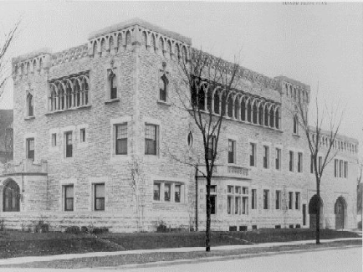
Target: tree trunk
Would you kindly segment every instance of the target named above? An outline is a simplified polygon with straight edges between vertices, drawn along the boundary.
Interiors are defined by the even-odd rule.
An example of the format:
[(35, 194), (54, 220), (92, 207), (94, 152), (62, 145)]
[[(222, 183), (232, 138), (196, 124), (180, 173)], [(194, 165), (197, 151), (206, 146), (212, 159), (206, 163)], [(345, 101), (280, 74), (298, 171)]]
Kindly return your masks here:
[(207, 212), (206, 217), (206, 252), (210, 252), (210, 236), (211, 214), (211, 209), (210, 192), (211, 178), (209, 177), (207, 177), (207, 200), (206, 207), (207, 205), (206, 214)]
[(317, 195), (318, 199), (317, 203), (318, 207), (317, 206), (316, 223), (316, 244), (320, 244), (320, 209), (321, 205), (320, 200), (320, 180), (318, 177), (317, 182)]

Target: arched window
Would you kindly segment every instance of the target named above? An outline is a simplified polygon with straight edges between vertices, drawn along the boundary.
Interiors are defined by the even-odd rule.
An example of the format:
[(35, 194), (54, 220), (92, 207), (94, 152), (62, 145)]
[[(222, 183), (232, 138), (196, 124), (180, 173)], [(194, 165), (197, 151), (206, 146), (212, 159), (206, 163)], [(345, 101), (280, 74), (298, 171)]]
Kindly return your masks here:
[(82, 101), (82, 105), (87, 105), (88, 103), (88, 94), (89, 86), (87, 81), (85, 77), (82, 80), (81, 93)]
[(58, 108), (59, 110), (63, 110), (65, 105), (65, 96), (63, 86), (62, 84), (58, 84), (58, 104), (59, 102)]
[(219, 114), (220, 112), (220, 95), (218, 91), (215, 91), (214, 96), (214, 113)]
[(256, 103), (256, 100), (253, 104), (253, 123), (256, 124), (257, 124), (257, 115), (258, 111)]
[(224, 116), (225, 116), (226, 112), (227, 97), (225, 92), (222, 93), (221, 102), (221, 115)]
[(207, 95), (207, 110), (208, 112), (212, 112), (213, 99), (211, 98), (213, 98), (212, 95), (212, 89), (210, 88), (208, 88)]
[(30, 93), (28, 93), (27, 98), (27, 114), (28, 112), (27, 116), (34, 116), (34, 110), (33, 99), (33, 95)]
[(279, 128), (279, 118), (280, 120), (279, 112), (279, 108), (277, 108), (275, 114), (275, 126), (278, 130)]
[(247, 106), (247, 121), (250, 122), (251, 122), (252, 116), (251, 117), (252, 113), (252, 108), (250, 100), (249, 99)]
[(241, 120), (244, 121), (246, 120), (246, 106), (245, 102), (246, 104), (246, 100), (244, 97), (241, 102)]
[(80, 88), (79, 85), (78, 80), (74, 80), (73, 82), (74, 92), (74, 100), (75, 104), (77, 107), (80, 106), (81, 102), (80, 92)]
[(56, 90), (54, 85), (51, 85), (51, 90), (49, 99), (50, 105), (50, 109), (51, 111), (55, 111), (57, 108), (57, 95)]
[(205, 110), (205, 91), (203, 87), (201, 87), (200, 89), (199, 87), (198, 98), (198, 106), (200, 110)]
[(235, 119), (239, 120), (239, 108), (238, 97), (235, 98), (234, 107), (234, 115)]
[(259, 107), (259, 124), (262, 125), (263, 125), (263, 104), (261, 103)]
[(71, 108), (73, 106), (72, 103), (72, 90), (71, 86), (69, 82), (67, 82), (66, 89), (66, 106), (67, 108)]
[(167, 89), (169, 82), (168, 78), (167, 77), (164, 72), (164, 74), (161, 76), (160, 81), (159, 96), (159, 100), (162, 101), (166, 102), (167, 98)]
[(269, 114), (268, 105), (265, 105), (264, 112), (264, 116), (265, 114), (264, 119), (264, 125), (267, 126), (268, 126), (269, 116)]
[(110, 99), (116, 99), (117, 97), (117, 80), (116, 75), (111, 68), (109, 71), (109, 77), (108, 75), (109, 83)]
[(233, 100), (232, 95), (229, 95), (228, 100), (228, 117), (231, 117), (232, 119), (233, 113)]
[(294, 115), (293, 120), (293, 132), (294, 134), (298, 134), (298, 119), (297, 115)]
[(4, 186), (3, 193), (3, 211), (6, 212), (15, 212), (20, 210), (20, 190), (18, 185), (12, 180), (11, 180)]
[(273, 128), (274, 126), (275, 117), (274, 114), (274, 109), (272, 106), (270, 109), (270, 122), (269, 126)]

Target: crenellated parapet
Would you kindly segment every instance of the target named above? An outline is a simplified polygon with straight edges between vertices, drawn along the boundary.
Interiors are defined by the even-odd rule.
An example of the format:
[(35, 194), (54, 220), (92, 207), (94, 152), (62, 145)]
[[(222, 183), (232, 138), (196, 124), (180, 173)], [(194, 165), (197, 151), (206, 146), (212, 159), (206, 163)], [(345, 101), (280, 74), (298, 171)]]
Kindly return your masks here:
[(42, 69), (48, 69), (51, 65), (51, 51), (48, 49), (43, 49), (34, 52), (17, 57), (12, 60), (13, 68), (12, 75), (14, 79), (35, 74), (39, 74)]
[(279, 80), (281, 85), (282, 94), (294, 101), (302, 101), (306, 103), (309, 103), (310, 99), (310, 86), (307, 85), (296, 80), (283, 76), (277, 76), (279, 77), (275, 77), (275, 79)]
[(152, 50), (157, 53), (171, 59), (178, 59), (185, 55), (188, 59), (191, 42), (191, 39), (171, 31), (168, 31), (139, 19), (132, 19), (132, 20), (103, 29), (93, 33), (89, 37), (89, 41), (88, 45), (89, 55), (95, 57), (103, 56), (109, 54), (120, 52), (130, 49), (135, 45), (145, 46), (148, 50)]
[[(253, 71), (242, 66), (238, 66), (236, 76), (240, 78), (244, 79), (261, 87), (278, 91), (280, 91), (280, 83), (277, 79), (270, 78), (264, 75)], [(201, 52), (207, 59), (206, 64), (210, 67), (214, 69), (219, 70), (226, 74), (232, 75), (235, 68), (235, 64), (221, 59), (205, 52)], [(192, 50), (200, 52), (199, 50), (192, 48), (190, 49)], [(191, 52), (192, 55), (196, 53)]]

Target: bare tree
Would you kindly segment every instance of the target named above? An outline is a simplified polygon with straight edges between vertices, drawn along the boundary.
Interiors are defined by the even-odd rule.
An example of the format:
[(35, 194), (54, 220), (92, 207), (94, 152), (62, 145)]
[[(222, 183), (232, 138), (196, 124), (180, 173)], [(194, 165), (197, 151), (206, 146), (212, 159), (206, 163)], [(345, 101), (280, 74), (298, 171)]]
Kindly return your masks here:
[[(191, 119), (191, 123), (195, 125), (199, 134), (199, 139), (202, 143), (201, 149), (199, 150), (198, 159), (193, 162), (183, 161), (184, 162), (194, 167), (199, 174), (205, 178), (207, 186), (206, 203), (206, 251), (210, 252), (211, 226), (211, 210), (212, 206), (211, 199), (211, 183), (216, 160), (218, 156), (218, 146), (223, 120), (228, 110), (232, 111), (232, 108), (228, 109), (227, 103), (229, 95), (235, 86), (236, 77), (239, 67), (236, 63), (229, 63), (221, 59), (210, 55), (200, 50), (191, 49), (188, 59), (185, 55), (178, 61), (178, 66), (182, 80), (181, 84), (176, 84), (175, 89), (181, 103), (181, 108), (187, 111)], [(181, 161), (181, 160), (173, 156), (176, 160)]]
[[(336, 140), (341, 123), (343, 114), (339, 115), (339, 111), (336, 109), (328, 111), (326, 107), (323, 110), (318, 103), (318, 99), (317, 95), (313, 106), (315, 111), (315, 119), (312, 125), (309, 125), (308, 119), (309, 105), (308, 97), (301, 97), (299, 96), (293, 108), (294, 120), (302, 129), (306, 137), (311, 157), (311, 162), (315, 176), (316, 184), (317, 205), (316, 222), (316, 244), (320, 244), (320, 209), (321, 205), (320, 190), (321, 180), (326, 166), (336, 157), (338, 150)], [(323, 130), (322, 126), (327, 126), (329, 130)]]
[(18, 21), (10, 31), (5, 34), (4, 35), (3, 39), (0, 39), (0, 97), (2, 96), (4, 89), (6, 83), (10, 75), (10, 73), (9, 62), (7, 58), (7, 54), (9, 51), (10, 47), (13, 42), (20, 23), (20, 21)]

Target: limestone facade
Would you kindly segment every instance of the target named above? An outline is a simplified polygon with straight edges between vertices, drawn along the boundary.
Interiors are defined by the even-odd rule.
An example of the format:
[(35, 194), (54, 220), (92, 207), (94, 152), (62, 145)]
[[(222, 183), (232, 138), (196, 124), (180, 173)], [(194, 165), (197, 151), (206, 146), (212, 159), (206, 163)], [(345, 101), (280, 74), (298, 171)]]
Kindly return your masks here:
[[(205, 225), (206, 188), (204, 179), (187, 162), (195, 162), (192, 157), (201, 146), (200, 136), (192, 120), (178, 100), (177, 89), (183, 88), (177, 62), (180, 57), (188, 59), (191, 48), (191, 39), (136, 19), (90, 34), (88, 43), (59, 53), (45, 49), (13, 59), (14, 91), (14, 163), (6, 166), (0, 179), (1, 188), (0, 217), (8, 227), (19, 228), (24, 224), (41, 219), (49, 223), (52, 230), (59, 230), (71, 225), (108, 227), (113, 232), (152, 231), (163, 221), (167, 226), (204, 229)], [(239, 106), (242, 101), (256, 101), (274, 111), (275, 119), (268, 124), (242, 120), (241, 109), (224, 119), (219, 145), (216, 173), (212, 183), (215, 197), (215, 212), (212, 216), (212, 230), (239, 230), (270, 227), (310, 227), (309, 202), (316, 193), (314, 175), (310, 173), (310, 153), (302, 131), (293, 132), (293, 119), (289, 108), (298, 95), (308, 102), (310, 94), (309, 86), (285, 77), (270, 78), (241, 67), (238, 79), (238, 88), (233, 98)], [(346, 177), (335, 177), (335, 162), (330, 163), (324, 173), (321, 196), (323, 201), (323, 227), (336, 228), (336, 200), (343, 197), (344, 228), (355, 228), (357, 157), (358, 141), (339, 135), (338, 158), (348, 170)], [(15, 182), (18, 186), (16, 195), (9, 196), (20, 205), (12, 207), (5, 192), (8, 185)], [(228, 163), (228, 140), (234, 140), (234, 163)], [(164, 86), (163, 75), (167, 80), (166, 98), (160, 99), (160, 89)], [(250, 166), (251, 142), (255, 147), (254, 166)], [(280, 150), (279, 166), (276, 170), (276, 149)], [(293, 152), (292, 172), (290, 170), (289, 153)], [(29, 110), (29, 99), (32, 99), (33, 108)], [(297, 171), (299, 156), (301, 169)], [(265, 151), (267, 155), (263, 166)]]

